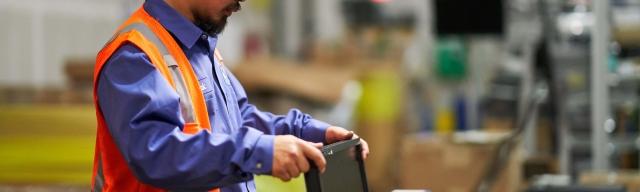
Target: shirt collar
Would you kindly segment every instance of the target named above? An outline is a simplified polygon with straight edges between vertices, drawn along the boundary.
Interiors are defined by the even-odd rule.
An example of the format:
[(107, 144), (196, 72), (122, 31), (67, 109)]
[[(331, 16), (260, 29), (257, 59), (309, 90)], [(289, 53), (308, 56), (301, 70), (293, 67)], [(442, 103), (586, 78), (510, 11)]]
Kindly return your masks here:
[(202, 30), (167, 4), (164, 0), (146, 0), (143, 6), (146, 11), (170, 32), (170, 33), (174, 35), (176, 39), (184, 45), (187, 49), (191, 49), (200, 37), (205, 34)]

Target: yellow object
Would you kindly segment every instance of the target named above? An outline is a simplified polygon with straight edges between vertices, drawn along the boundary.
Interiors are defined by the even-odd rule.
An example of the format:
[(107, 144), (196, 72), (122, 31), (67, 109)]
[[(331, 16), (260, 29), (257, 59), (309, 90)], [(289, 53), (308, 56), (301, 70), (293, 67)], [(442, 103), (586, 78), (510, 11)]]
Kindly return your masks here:
[(400, 78), (395, 72), (387, 70), (375, 70), (363, 76), (365, 77), (361, 80), (363, 91), (357, 109), (358, 118), (363, 121), (386, 122), (393, 121), (397, 119), (400, 113), (402, 95), (400, 85), (401, 87)]
[(95, 139), (95, 113), (92, 106), (48, 105), (0, 105), (0, 185), (8, 184), (27, 185), (45, 185), (49, 184), (59, 186), (77, 186), (81, 187), (90, 185)]
[(301, 176), (292, 180), (288, 182), (284, 182), (277, 178), (271, 176), (261, 175), (260, 176), (256, 175), (255, 180), (256, 188), (258, 192), (284, 191), (291, 192), (305, 192), (306, 190), (304, 176)]
[(437, 112), (435, 125), (436, 133), (443, 134), (448, 134), (453, 132), (455, 127), (455, 124), (453, 112), (448, 108), (444, 107), (440, 107)]

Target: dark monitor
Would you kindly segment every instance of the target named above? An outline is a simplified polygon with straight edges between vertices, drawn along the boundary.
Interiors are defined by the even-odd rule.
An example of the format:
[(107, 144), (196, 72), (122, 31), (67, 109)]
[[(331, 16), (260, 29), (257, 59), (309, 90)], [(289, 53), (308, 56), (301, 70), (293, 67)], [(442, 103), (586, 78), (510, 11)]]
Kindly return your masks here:
[[(360, 143), (360, 138), (343, 141), (322, 147), (322, 152), (327, 162), (325, 172), (321, 174), (318, 169), (314, 166), (305, 175), (306, 188), (308, 192), (367, 192), (368, 188), (362, 155), (361, 154), (362, 149)], [(313, 165), (313, 162), (309, 162)]]
[(435, 15), (435, 30), (438, 35), (453, 35), (476, 34), (502, 34), (504, 30), (504, 10), (503, 6), (504, 0), (435, 0), (434, 7)]

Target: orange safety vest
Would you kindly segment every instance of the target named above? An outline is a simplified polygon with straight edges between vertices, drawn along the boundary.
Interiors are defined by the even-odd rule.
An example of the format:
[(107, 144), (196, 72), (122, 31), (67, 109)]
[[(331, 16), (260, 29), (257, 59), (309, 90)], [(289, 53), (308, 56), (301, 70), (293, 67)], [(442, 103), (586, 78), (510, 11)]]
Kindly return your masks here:
[[(105, 63), (119, 47), (127, 43), (134, 45), (145, 53), (155, 67), (165, 78), (178, 94), (180, 98), (180, 106), (181, 114), (185, 121), (183, 132), (187, 134), (194, 134), (203, 130), (210, 131), (211, 127), (204, 97), (195, 74), (186, 56), (178, 44), (163, 26), (146, 12), (143, 8), (139, 8), (117, 31), (113, 38), (107, 43), (97, 55), (94, 73), (94, 101), (98, 123), (97, 124), (97, 133), (92, 184), (92, 191), (137, 191), (141, 192), (154, 191), (165, 191), (143, 183), (135, 177), (113, 140), (99, 106), (97, 91), (98, 78)], [(215, 57), (219, 59), (219, 54), (216, 49)], [(219, 189), (213, 189), (210, 191), (219, 191)]]

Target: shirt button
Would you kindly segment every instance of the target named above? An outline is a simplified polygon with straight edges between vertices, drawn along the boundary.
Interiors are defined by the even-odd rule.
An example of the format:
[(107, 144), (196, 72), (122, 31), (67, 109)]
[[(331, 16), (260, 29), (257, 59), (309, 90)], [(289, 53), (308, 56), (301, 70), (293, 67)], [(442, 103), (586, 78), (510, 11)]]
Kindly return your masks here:
[(256, 166), (257, 169), (261, 169), (262, 167), (262, 163), (257, 163)]
[(203, 40), (206, 40), (207, 39), (207, 35), (203, 34), (202, 34), (200, 38)]

